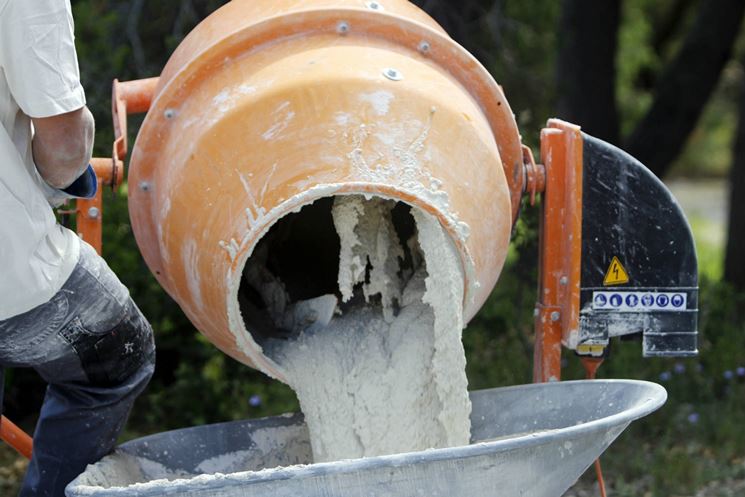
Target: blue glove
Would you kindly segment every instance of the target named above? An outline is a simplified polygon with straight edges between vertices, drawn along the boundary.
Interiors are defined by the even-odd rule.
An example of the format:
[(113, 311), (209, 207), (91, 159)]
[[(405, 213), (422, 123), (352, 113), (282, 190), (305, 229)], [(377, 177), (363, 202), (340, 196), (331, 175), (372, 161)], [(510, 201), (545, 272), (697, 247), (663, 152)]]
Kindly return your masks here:
[(66, 188), (62, 189), (62, 191), (71, 196), (79, 198), (91, 198), (96, 195), (98, 187), (98, 183), (96, 175), (90, 163), (84, 172), (81, 176), (80, 176), (70, 185)]

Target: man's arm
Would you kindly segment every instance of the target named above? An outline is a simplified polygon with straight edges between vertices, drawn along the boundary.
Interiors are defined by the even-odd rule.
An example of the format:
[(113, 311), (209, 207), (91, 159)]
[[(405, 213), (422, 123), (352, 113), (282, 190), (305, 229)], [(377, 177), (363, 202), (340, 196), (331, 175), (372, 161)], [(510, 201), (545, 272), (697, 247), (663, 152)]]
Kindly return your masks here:
[(32, 146), (34, 162), (40, 174), (51, 188), (66, 188), (82, 174), (90, 159), (94, 128), (93, 119), (85, 104), (85, 95), (80, 80), (74, 41), (74, 29), (71, 9), (69, 0), (13, 0), (7, 2), (0, 13), (0, 61), (10, 92), (23, 113), (32, 119), (35, 130)]
[(43, 179), (51, 186), (58, 189), (66, 188), (82, 174), (91, 159), (95, 128), (93, 116), (85, 106), (78, 110), (50, 117), (40, 118), (33, 118), (35, 132), (32, 144), (34, 160), (38, 170)]

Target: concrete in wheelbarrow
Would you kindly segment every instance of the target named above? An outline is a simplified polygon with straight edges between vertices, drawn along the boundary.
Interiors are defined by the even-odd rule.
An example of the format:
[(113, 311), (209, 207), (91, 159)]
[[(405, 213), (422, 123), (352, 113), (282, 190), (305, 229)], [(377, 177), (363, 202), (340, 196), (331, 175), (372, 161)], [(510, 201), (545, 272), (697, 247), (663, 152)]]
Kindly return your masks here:
[(499, 496), (560, 497), (631, 422), (658, 409), (667, 400), (664, 388), (652, 383), (629, 380), (596, 380), (525, 385), (472, 392), (472, 443), (466, 446), (311, 465), (311, 452), (307, 431), (300, 415), (284, 416), (203, 426), (162, 433), (132, 441), (121, 446), (115, 454), (90, 467), (67, 487), (67, 497), (149, 497), (177, 495), (187, 497), (322, 497), (412, 497), (458, 497)]

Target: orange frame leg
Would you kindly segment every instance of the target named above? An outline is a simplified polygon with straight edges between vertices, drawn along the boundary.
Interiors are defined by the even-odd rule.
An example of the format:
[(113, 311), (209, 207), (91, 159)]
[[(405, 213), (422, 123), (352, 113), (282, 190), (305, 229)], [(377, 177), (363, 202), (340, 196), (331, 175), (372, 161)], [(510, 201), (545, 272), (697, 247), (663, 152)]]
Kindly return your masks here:
[(32, 453), (33, 442), (31, 437), (16, 425), (3, 415), (0, 419), (0, 438), (11, 446), (19, 453), (30, 460)]
[(560, 381), (562, 345), (571, 346), (578, 335), (581, 265), (582, 191), (582, 137), (579, 127), (562, 121), (551, 119), (541, 135), (541, 156), (544, 162), (545, 176), (539, 237), (539, 286), (535, 317), (534, 382)]

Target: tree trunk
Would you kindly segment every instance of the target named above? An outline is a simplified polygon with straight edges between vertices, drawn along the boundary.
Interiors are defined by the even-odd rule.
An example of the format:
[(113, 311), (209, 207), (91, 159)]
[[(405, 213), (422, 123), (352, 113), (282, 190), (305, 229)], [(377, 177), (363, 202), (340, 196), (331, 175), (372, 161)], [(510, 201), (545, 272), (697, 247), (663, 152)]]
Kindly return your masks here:
[(663, 177), (673, 161), (681, 151), (688, 136), (695, 126), (707, 101), (714, 90), (723, 69), (729, 59), (745, 10), (745, 0), (701, 0), (696, 21), (685, 38), (683, 45), (674, 59), (664, 70), (656, 86), (654, 100), (648, 112), (637, 126), (626, 144), (626, 150), (646, 165), (658, 176)]
[(745, 263), (743, 259), (745, 255), (745, 79), (743, 79), (739, 107), (739, 115), (733, 153), (733, 160), (730, 172), (730, 187), (729, 208), (728, 235), (725, 258), (724, 279), (741, 291), (745, 291)]
[(618, 142), (618, 119), (615, 96), (616, 67), (615, 63), (620, 12), (620, 0), (587, 1), (583, 0), (563, 0), (559, 34), (559, 47), (557, 76), (559, 117), (575, 123), (594, 136), (613, 143)]
[[(456, 7), (451, 0), (413, 0), (413, 3), (432, 16), (449, 35), (484, 64), (493, 56), (491, 52), (496, 46), (495, 34), (489, 22), (489, 18), (500, 14), (500, 0), (461, 0)], [(484, 37), (487, 33), (492, 39), (484, 43)]]
[[(693, 7), (694, 0), (674, 0), (674, 2), (662, 13), (657, 16), (652, 26), (652, 49), (661, 59), (668, 51), (670, 47), (676, 40), (676, 36), (687, 16), (689, 10)], [(656, 85), (659, 74), (653, 63), (649, 63), (639, 69), (634, 82), (634, 86), (640, 89), (648, 91), (652, 91)]]
[(663, 55), (665, 51), (674, 39), (676, 34), (687, 14), (689, 9), (693, 5), (693, 0), (675, 0), (668, 10), (658, 20), (653, 26), (652, 43), (652, 49), (659, 55)]

